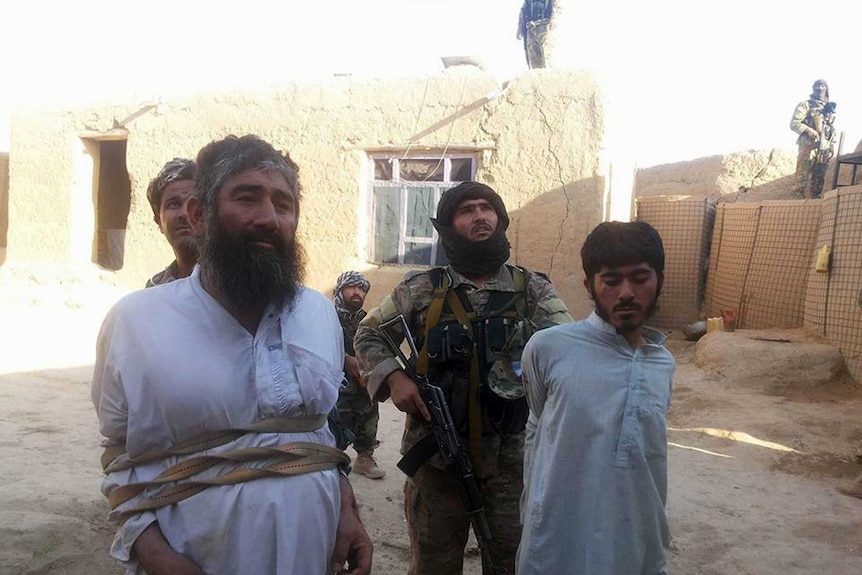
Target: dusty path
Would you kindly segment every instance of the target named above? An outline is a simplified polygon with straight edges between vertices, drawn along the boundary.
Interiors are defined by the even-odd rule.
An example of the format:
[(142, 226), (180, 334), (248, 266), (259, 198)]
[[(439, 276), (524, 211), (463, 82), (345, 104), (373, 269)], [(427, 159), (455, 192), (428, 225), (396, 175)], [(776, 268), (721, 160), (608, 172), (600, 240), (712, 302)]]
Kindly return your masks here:
[[(693, 366), (691, 344), (678, 341), (671, 343), (679, 365), (670, 420), (670, 516), (673, 533), (672, 564), (674, 574), (727, 575), (779, 575), (817, 573), (848, 575), (862, 572), (862, 500), (842, 496), (833, 489), (837, 480), (862, 470), (853, 458), (862, 443), (862, 391), (842, 383), (815, 390), (796, 390), (784, 395), (770, 395), (706, 373)], [(99, 492), (97, 427), (89, 396), (93, 341), (100, 316), (111, 297), (99, 295), (85, 307), (69, 300), (52, 306), (39, 301), (0, 305), (0, 347), (0, 574), (118, 575), (120, 571), (106, 555), (113, 531), (102, 521), (107, 511)], [(407, 541), (402, 511), (402, 478), (395, 465), (403, 418), (387, 403), (381, 409), (381, 447), (376, 455), (388, 474), (384, 480), (353, 479), (366, 525), (375, 543), (375, 574), (405, 573)], [(711, 435), (693, 428), (736, 431), (735, 439)], [(478, 557), (470, 551), (466, 573), (479, 575)]]

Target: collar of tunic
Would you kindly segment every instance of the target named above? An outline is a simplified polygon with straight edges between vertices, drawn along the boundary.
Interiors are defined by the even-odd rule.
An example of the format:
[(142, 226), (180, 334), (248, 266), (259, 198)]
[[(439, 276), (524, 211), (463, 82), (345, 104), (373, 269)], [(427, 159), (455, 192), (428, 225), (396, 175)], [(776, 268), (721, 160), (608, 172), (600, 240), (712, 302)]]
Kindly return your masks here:
[[(613, 325), (602, 319), (594, 310), (586, 320), (588, 325), (597, 330), (603, 334), (615, 343), (621, 343), (630, 350), (630, 346), (623, 336), (618, 333)], [(655, 346), (661, 346), (666, 339), (665, 335), (656, 329), (644, 326), (642, 332), (642, 336), (646, 345)]]

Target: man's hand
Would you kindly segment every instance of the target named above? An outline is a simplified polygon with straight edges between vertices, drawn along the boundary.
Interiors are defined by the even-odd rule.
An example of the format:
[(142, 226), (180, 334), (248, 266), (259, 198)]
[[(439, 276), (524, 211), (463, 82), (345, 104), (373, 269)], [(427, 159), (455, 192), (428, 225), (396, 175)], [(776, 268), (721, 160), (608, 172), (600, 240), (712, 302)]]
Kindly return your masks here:
[(154, 522), (138, 537), (133, 546), (134, 552), (140, 564), (149, 575), (205, 575), (198, 565), (173, 549), (164, 537), (157, 523)]
[[(346, 477), (340, 477), (341, 505), (339, 522), (337, 530), (335, 550), (333, 555), (334, 573), (338, 575), (369, 575), (371, 571), (373, 547), (372, 543), (363, 526), (359, 517), (357, 504), (350, 484)], [(346, 561), (348, 569), (343, 569)]]
[(806, 131), (806, 134), (812, 141), (817, 142), (819, 139), (819, 135), (816, 130), (813, 129), (809, 127)]
[(358, 380), (361, 378), (361, 374), (359, 364), (357, 358), (353, 356), (349, 355), (345, 355), (344, 364), (344, 368), (348, 375)]
[(404, 371), (396, 370), (387, 376), (385, 383), (389, 385), (391, 399), (394, 405), (401, 411), (415, 416), (420, 415), (427, 421), (431, 420), (430, 414), (420, 395), (417, 385)]

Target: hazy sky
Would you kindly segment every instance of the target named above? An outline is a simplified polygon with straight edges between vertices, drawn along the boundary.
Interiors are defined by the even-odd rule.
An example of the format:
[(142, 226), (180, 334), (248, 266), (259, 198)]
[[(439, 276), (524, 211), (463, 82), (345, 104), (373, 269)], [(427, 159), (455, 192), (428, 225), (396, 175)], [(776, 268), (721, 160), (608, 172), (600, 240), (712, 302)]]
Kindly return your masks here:
[[(440, 56), (476, 54), (501, 82), (525, 70), (522, 46), (514, 37), (521, 0), (330, 0), (269, 2), (249, 0), (227, 4), (177, 0), (44, 2), (12, 0), (4, 7), (0, 35), (5, 71), (0, 94), (0, 119), (14, 101), (70, 104), (132, 96), (143, 102), (197, 90), (236, 86), (250, 87), (332, 77), (335, 72), (357, 76), (420, 76), (441, 71)], [(827, 3), (769, 0), (717, 0), (713, 3), (676, 0), (586, 2), (570, 0), (559, 27), (559, 67), (593, 70), (607, 88), (609, 129), (641, 166), (754, 148), (794, 148), (795, 137), (787, 128), (794, 105), (809, 94), (812, 82), (821, 76), (829, 81), (832, 99), (838, 103), (838, 128), (847, 132), (845, 151), (852, 150), (862, 135), (862, 73), (857, 66), (861, 3), (847, 0)], [(0, 150), (9, 147), (0, 135)]]

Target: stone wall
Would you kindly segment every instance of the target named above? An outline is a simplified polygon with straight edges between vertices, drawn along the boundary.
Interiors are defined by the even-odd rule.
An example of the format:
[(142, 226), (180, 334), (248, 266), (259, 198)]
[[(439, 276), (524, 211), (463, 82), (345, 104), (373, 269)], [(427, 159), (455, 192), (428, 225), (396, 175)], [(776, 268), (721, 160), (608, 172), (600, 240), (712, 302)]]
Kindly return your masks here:
[(578, 251), (584, 237), (603, 217), (604, 180), (598, 169), (603, 132), (602, 103), (596, 82), (589, 75), (548, 70), (529, 71), (501, 89), (491, 77), (472, 67), (458, 67), (434, 77), (382, 81), (339, 78), (321, 84), (291, 85), (269, 91), (204, 94), (168, 102), (123, 102), (83, 109), (14, 109), (11, 144), (8, 260), (89, 264), (91, 254), (93, 206), (82, 138), (127, 137), (126, 165), (131, 183), (131, 205), (126, 228), (125, 262), (114, 278), (121, 284), (134, 288), (173, 259), (171, 252), (155, 225), (144, 193), (148, 182), (169, 158), (195, 155), (200, 146), (228, 134), (255, 133), (290, 153), (300, 166), (304, 192), (299, 234), (308, 254), (308, 284), (328, 293), (338, 273), (349, 268), (365, 270), (373, 282), (371, 302), (383, 295), (407, 270), (403, 267), (376, 267), (368, 264), (366, 250), (369, 151), (474, 151), (479, 157), (477, 178), (500, 191), (511, 214), (512, 262), (549, 273), (561, 294), (578, 316), (590, 309), (582, 288)]

